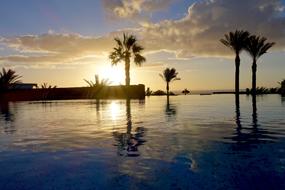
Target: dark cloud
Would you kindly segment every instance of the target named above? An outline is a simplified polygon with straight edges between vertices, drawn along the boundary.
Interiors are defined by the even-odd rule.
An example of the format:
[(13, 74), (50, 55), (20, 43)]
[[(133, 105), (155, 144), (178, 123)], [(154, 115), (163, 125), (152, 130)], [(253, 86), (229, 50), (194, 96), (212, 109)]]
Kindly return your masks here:
[[(276, 42), (275, 49), (284, 51), (285, 47), (285, 16), (284, 5), (281, 0), (208, 0), (195, 3), (189, 7), (187, 15), (179, 20), (165, 20), (158, 23), (144, 23), (139, 28), (131, 29), (125, 29), (111, 33), (101, 37), (84, 36), (77, 34), (61, 34), (51, 33), (40, 35), (31, 35), (11, 37), (4, 37), (0, 38), (0, 44), (10, 47), (18, 51), (17, 55), (4, 56), (0, 57), (0, 61), (14, 62), (37, 63), (45, 62), (50, 63), (69, 62), (92, 55), (102, 55), (106, 56), (111, 51), (114, 44), (113, 38), (122, 36), (123, 32), (131, 33), (137, 35), (144, 47), (146, 53), (157, 52), (161, 51), (174, 53), (180, 58), (190, 58), (194, 56), (228, 56), (232, 53), (218, 41), (226, 33), (233, 30), (240, 29), (248, 30), (252, 33), (262, 35), (266, 37), (271, 41)], [(140, 0), (136, 1), (125, 1), (129, 3), (137, 2), (141, 11), (141, 6), (148, 10), (155, 9), (155, 5), (160, 1), (149, 1)], [(111, 0), (104, 3), (121, 3), (124, 1), (119, 1)]]

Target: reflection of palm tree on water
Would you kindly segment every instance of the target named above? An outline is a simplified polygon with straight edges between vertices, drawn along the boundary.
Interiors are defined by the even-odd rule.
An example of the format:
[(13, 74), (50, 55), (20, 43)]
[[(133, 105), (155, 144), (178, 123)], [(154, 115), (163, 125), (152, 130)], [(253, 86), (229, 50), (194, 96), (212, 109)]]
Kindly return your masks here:
[(144, 136), (145, 131), (144, 127), (140, 127), (136, 128), (135, 133), (136, 134), (132, 134), (132, 121), (131, 110), (130, 99), (127, 99), (126, 102), (126, 112), (127, 128), (126, 133), (114, 132), (113, 131), (113, 135), (116, 141), (116, 146), (118, 147), (118, 151), (119, 155), (124, 156), (139, 156), (138, 146), (142, 145), (145, 141), (143, 138)]
[(271, 136), (269, 136), (273, 133), (263, 129), (258, 128), (260, 127), (258, 123), (258, 118), (257, 109), (256, 96), (252, 95), (252, 122), (251, 127), (252, 125), (251, 132), (249, 133), (244, 133), (242, 132), (243, 128), (241, 121), (240, 110), (239, 100), (237, 101), (236, 102), (236, 124), (237, 126), (236, 131), (237, 131), (235, 136), (231, 138), (233, 139), (232, 140), (237, 142), (237, 143), (245, 145), (245, 148), (249, 148), (248, 145), (253, 144), (259, 143), (263, 140), (265, 139), (268, 140), (275, 138)]
[(15, 130), (15, 128), (13, 124), (14, 120), (14, 114), (10, 112), (9, 102), (5, 101), (1, 101), (0, 104), (0, 121), (2, 116), (3, 118), (6, 123), (6, 126), (5, 124), (4, 129), (5, 133), (13, 133)]
[(165, 114), (168, 116), (171, 116), (176, 114), (176, 110), (175, 106), (170, 103), (169, 96), (167, 96), (167, 101), (165, 110)]
[(235, 100), (236, 106), (236, 111), (235, 109), (236, 117), (237, 132), (238, 135), (242, 134), (241, 133), (242, 127), (240, 119), (240, 107), (239, 96), (235, 96), (236, 100), (235, 98), (236, 102)]
[(14, 115), (11, 113), (9, 105), (9, 102), (5, 101), (4, 102), (0, 102), (0, 109), (1, 115), (3, 115), (5, 121), (7, 122), (14, 121)]

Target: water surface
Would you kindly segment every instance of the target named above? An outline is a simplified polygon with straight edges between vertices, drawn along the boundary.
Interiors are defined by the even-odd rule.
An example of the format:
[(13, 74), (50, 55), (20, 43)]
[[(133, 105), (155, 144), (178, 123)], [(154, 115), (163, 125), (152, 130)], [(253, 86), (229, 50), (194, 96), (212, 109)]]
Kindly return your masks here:
[(143, 101), (135, 100), (75, 100), (64, 101), (0, 103), (0, 189), (153, 189), (285, 189), (285, 104), (284, 99), (277, 95), (258, 96), (256, 102), (249, 96), (240, 96), (240, 105), (236, 106), (234, 96), (230, 95), (221, 95), (203, 96), (194, 95), (171, 97), (168, 104), (165, 97), (153, 97), (147, 98)]

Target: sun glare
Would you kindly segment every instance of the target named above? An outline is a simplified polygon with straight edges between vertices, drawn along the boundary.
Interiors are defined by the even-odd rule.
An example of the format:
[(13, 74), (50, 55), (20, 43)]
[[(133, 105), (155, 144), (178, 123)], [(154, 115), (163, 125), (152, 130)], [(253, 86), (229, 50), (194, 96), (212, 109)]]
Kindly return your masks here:
[(117, 103), (113, 101), (110, 105), (110, 115), (111, 113), (112, 120), (116, 120), (120, 112), (120, 107)]
[(99, 75), (100, 79), (108, 79), (111, 84), (114, 85), (124, 84), (124, 80), (125, 76), (124, 75), (124, 71), (123, 67), (119, 66), (104, 66), (100, 71)]

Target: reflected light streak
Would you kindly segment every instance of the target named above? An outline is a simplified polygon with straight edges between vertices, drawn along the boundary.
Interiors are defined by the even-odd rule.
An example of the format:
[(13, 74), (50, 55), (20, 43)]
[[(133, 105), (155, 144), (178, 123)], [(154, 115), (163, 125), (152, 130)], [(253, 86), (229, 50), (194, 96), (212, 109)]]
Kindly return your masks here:
[(110, 105), (110, 112), (112, 119), (113, 120), (117, 120), (118, 118), (118, 116), (120, 112), (120, 107), (117, 103), (113, 101)]

